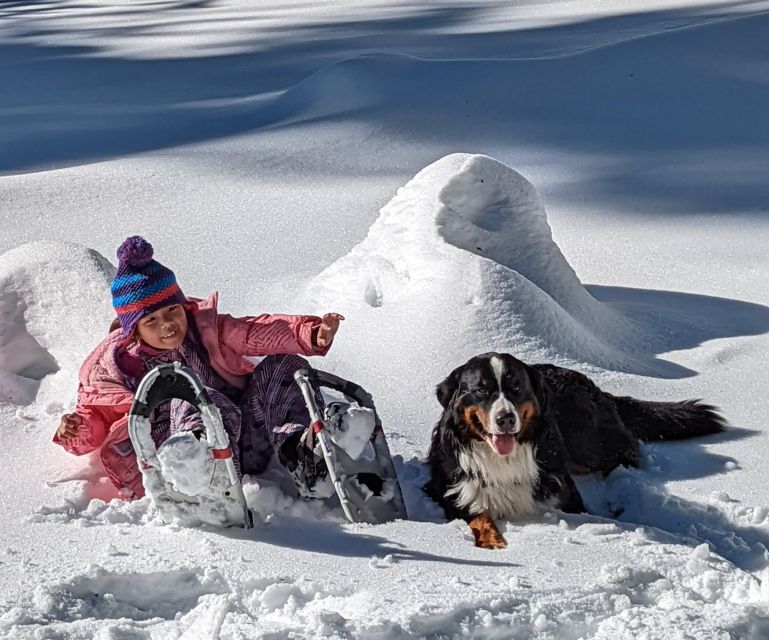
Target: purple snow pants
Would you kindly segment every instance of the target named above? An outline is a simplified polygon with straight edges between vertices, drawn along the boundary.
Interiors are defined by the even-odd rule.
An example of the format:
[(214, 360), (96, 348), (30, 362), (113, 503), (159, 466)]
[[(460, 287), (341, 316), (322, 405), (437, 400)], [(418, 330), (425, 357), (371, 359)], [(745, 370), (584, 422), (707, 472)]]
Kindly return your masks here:
[[(266, 468), (273, 454), (277, 454), (292, 435), (300, 433), (309, 426), (310, 418), (301, 392), (293, 377), (296, 370), (311, 368), (305, 359), (296, 355), (268, 356), (258, 364), (241, 396), (240, 403), (236, 404), (222, 392), (206, 386), (208, 392), (221, 413), (224, 427), (229, 437), (235, 463), (239, 474), (258, 474)], [(158, 407), (152, 419), (152, 436), (157, 447), (174, 433), (202, 427), (202, 417), (192, 405), (181, 399), (174, 399)], [(323, 407), (322, 397), (317, 393), (316, 398), (319, 408)], [(285, 456), (279, 455), (279, 459), (285, 464)]]

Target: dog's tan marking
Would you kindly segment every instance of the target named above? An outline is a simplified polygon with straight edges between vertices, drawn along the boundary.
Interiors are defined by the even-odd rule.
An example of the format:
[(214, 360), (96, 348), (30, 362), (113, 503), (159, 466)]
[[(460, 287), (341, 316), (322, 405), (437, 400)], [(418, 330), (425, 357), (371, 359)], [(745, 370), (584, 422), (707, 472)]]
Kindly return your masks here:
[(474, 535), (476, 546), (487, 549), (501, 549), (507, 547), (507, 542), (499, 531), (494, 521), (487, 511), (473, 518), (468, 523)]
[(530, 401), (525, 401), (518, 405), (518, 411), (522, 421), (524, 423), (528, 422), (537, 416), (538, 412), (538, 408), (534, 402)]
[(533, 440), (534, 436), (535, 420), (539, 414), (539, 409), (536, 403), (531, 401), (524, 401), (516, 407), (521, 420), (521, 429), (518, 435), (519, 440), (524, 442)]
[[(485, 430), (487, 429), (488, 421), (488, 415), (479, 407), (474, 405), (465, 408), (463, 416), (466, 427), (474, 437), (483, 440), (486, 436)], [(480, 424), (482, 429), (479, 429), (474, 419), (475, 418)]]

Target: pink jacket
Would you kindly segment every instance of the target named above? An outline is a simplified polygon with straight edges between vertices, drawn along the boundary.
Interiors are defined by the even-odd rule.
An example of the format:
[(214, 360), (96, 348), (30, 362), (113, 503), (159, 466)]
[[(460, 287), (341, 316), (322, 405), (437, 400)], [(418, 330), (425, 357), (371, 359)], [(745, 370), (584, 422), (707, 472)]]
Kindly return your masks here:
[[(89, 355), (80, 369), (76, 413), (84, 420), (77, 437), (64, 440), (55, 435), (53, 441), (75, 455), (86, 454), (101, 447), (101, 458), (108, 476), (117, 488), (128, 487), (139, 498), (144, 492), (134, 453), (128, 437), (127, 415), (133, 400), (133, 392), (127, 387), (126, 374), (136, 365), (127, 348), (132, 341), (121, 339), (120, 329), (110, 333)], [(314, 346), (313, 335), (322, 320), (315, 316), (271, 315), (237, 318), (217, 312), (218, 294), (214, 293), (206, 300), (190, 299), (186, 307), (191, 313), (197, 326), (201, 340), (208, 352), (211, 365), (221, 377), (239, 388), (244, 388), (256, 365), (243, 357), (298, 353), (307, 356), (325, 355), (329, 347)]]

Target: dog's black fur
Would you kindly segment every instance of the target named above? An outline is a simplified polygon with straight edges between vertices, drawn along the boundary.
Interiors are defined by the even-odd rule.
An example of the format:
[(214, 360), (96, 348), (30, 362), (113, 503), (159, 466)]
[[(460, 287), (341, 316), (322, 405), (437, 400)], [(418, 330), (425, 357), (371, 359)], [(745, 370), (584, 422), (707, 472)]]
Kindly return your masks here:
[[(494, 526), (494, 518), (509, 519), (529, 513), (532, 505), (556, 508), (569, 512), (584, 512), (585, 508), (571, 474), (609, 472), (620, 465), (639, 466), (639, 442), (689, 438), (720, 432), (726, 424), (715, 408), (695, 400), (680, 402), (656, 402), (614, 396), (599, 389), (589, 378), (579, 372), (547, 364), (528, 365), (507, 354), (489, 353), (477, 356), (455, 370), (437, 387), (437, 396), (444, 410), (434, 430), (428, 456), (431, 478), (424, 490), (443, 507), (448, 519), (463, 518), (472, 524), (478, 546), (504, 547), (504, 540)], [(531, 470), (516, 476), (526, 464)], [(516, 493), (512, 498), (499, 492)], [(501, 454), (493, 442), (501, 443)], [(481, 525), (476, 526), (479, 515), (483, 517)]]

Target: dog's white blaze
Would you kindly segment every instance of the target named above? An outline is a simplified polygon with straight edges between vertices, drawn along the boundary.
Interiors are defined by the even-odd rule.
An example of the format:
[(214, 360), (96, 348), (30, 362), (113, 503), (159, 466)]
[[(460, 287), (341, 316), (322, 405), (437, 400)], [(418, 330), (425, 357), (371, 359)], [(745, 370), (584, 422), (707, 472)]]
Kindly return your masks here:
[(498, 433), (502, 432), (497, 422), (499, 416), (513, 413), (516, 418), (516, 424), (514, 430), (510, 433), (517, 433), (521, 428), (521, 420), (514, 404), (507, 399), (502, 391), (502, 380), (505, 370), (504, 363), (500, 357), (492, 356), (490, 360), (491, 366), (497, 381), (497, 387), (500, 391), (499, 397), (492, 403), (489, 414), (490, 425), (492, 433)]
[(468, 509), (473, 515), (488, 511), (492, 518), (511, 519), (536, 514), (541, 509), (533, 498), (538, 476), (538, 468), (535, 460), (533, 447), (530, 443), (517, 444), (509, 456), (499, 456), (487, 442), (474, 442), (467, 451), (462, 451), (459, 456), (459, 465), (470, 477), (450, 487), (445, 494), (447, 498), (452, 497), (460, 509)]
[(491, 356), (490, 363), (494, 372), (497, 381), (497, 385), (501, 390), (502, 382), (502, 377), (504, 373), (504, 363), (500, 357), (496, 356)]

